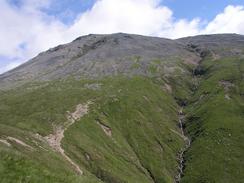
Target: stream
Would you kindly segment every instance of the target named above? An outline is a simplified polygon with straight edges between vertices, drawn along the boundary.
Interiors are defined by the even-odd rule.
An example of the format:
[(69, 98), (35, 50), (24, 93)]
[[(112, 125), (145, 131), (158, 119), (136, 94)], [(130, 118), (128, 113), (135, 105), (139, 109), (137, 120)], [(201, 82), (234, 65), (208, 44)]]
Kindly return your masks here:
[(184, 155), (186, 151), (190, 148), (191, 144), (191, 140), (185, 135), (184, 128), (184, 120), (185, 116), (183, 112), (183, 108), (182, 107), (179, 111), (178, 115), (179, 117), (179, 127), (181, 131), (181, 134), (185, 142), (185, 146), (181, 149), (178, 155), (178, 160), (179, 164), (178, 169), (178, 174), (175, 178), (175, 183), (180, 183), (181, 181), (182, 176), (183, 178), (184, 173), (183, 171), (185, 167), (185, 160)]

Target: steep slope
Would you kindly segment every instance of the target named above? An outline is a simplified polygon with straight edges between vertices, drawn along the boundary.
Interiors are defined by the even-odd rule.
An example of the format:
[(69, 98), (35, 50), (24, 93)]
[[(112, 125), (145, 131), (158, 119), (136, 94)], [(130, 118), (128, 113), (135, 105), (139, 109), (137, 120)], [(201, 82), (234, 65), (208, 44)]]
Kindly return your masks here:
[(244, 138), (243, 133), (244, 126), (243, 125), (244, 100), (243, 96), (244, 58), (243, 50), (244, 44), (244, 36), (233, 34), (225, 35), (206, 35), (179, 39), (179, 41), (187, 45), (192, 51), (196, 52), (203, 58), (193, 73), (195, 80), (195, 86), (192, 90), (192, 96), (187, 98), (184, 112), (186, 115), (185, 124), (187, 133), (191, 140), (191, 147), (185, 152), (184, 159), (184, 174), (182, 182), (242, 182), (244, 178), (243, 161), (242, 155), (244, 151), (244, 147), (242, 142)]
[(236, 34), (217, 34), (213, 35), (203, 35), (183, 38), (176, 40), (188, 46), (189, 49), (194, 50), (205, 56), (208, 54), (210, 54), (214, 60), (227, 57), (238, 57), (243, 56), (243, 54), (244, 36)]
[(235, 57), (216, 60), (206, 59), (202, 62), (201, 66), (203, 73), (204, 73), (200, 79), (201, 81), (197, 89), (186, 108), (187, 120), (186, 129), (192, 140), (191, 147), (185, 154), (186, 168), (184, 171), (184, 176), (182, 182), (241, 182), (244, 180), (243, 157), (244, 148), (243, 143), (244, 126), (243, 122), (244, 116), (244, 100), (243, 96), (244, 88), (244, 59)]
[[(98, 78), (102, 76), (108, 76), (121, 74), (128, 75), (148, 75), (152, 74), (149, 68), (152, 67), (152, 61), (163, 64), (165, 68), (169, 63), (169, 66), (174, 66), (176, 61), (195, 62), (199, 59), (196, 55), (186, 50), (185, 46), (172, 40), (166, 39), (123, 34), (113, 34), (111, 35), (90, 35), (78, 38), (71, 43), (65, 45), (61, 45), (51, 49), (46, 52), (40, 54), (25, 64), (15, 69), (0, 76), (0, 88), (5, 86), (30, 82), (31, 81), (44, 81), (58, 79), (63, 79), (69, 77), (82, 78), (80, 77), (91, 78)], [(166, 71), (167, 68), (163, 69)]]
[(71, 43), (53, 48), (40, 54), (35, 58), (19, 67), (0, 76), (0, 174), (2, 182), (83, 182), (97, 182), (116, 183), (129, 182), (133, 183), (152, 182), (160, 183), (167, 182), (243, 182), (243, 131), (244, 107), (243, 92), (244, 36), (230, 34), (197, 36), (173, 40), (124, 34), (113, 34), (111, 35), (90, 35), (78, 38)]
[[(1, 151), (4, 155), (0, 157), (9, 156), (9, 151), (13, 152), (24, 153), (24, 158), (23, 162), (31, 160), (45, 171), (52, 172), (51, 175), (57, 177), (62, 170), (54, 170), (58, 163), (53, 163), (44, 168), (42, 166), (44, 158), (37, 154), (47, 155), (55, 152), (47, 143), (39, 140), (39, 139), (53, 133), (52, 128), (56, 128), (61, 125), (66, 121), (65, 115), (68, 110), (73, 111), (77, 104), (89, 101), (94, 102), (90, 105), (88, 114), (75, 123), (66, 130), (62, 142), (62, 146), (66, 155), (79, 165), (84, 174), (81, 178), (88, 176), (91, 173), (100, 179), (106, 182), (172, 182), (177, 170), (177, 162), (175, 157), (183, 143), (177, 127), (177, 106), (173, 98), (159, 86), (146, 78), (118, 78), (89, 81), (64, 81), (38, 84), (38, 88), (33, 86), (26, 88), (20, 88), (16, 91), (9, 92), (1, 96), (1, 139), (8, 139), (5, 137), (10, 136), (21, 140), (33, 148), (32, 151), (22, 146), (17, 146), (9, 141), (12, 145), (7, 147), (4, 143)], [(17, 167), (25, 169), (28, 164), (16, 164), (5, 157), (1, 162), (7, 162), (3, 164), (3, 169), (14, 175), (14, 179), (19, 176), (27, 182), (26, 176), (19, 173)], [(75, 176), (76, 172), (73, 168), (59, 153), (55, 153), (55, 157), (49, 156), (51, 162), (57, 158), (62, 159), (66, 168), (70, 167), (70, 170)], [(41, 177), (45, 180), (47, 175), (40, 172), (40, 175), (25, 172), (30, 175), (30, 181), (35, 182), (37, 177)], [(5, 180), (13, 178), (8, 174), (2, 172), (1, 175)], [(88, 89), (94, 86), (102, 87), (98, 89)], [(14, 169), (8, 167), (6, 163), (11, 165)], [(52, 176), (49, 181), (55, 180)], [(64, 178), (64, 176), (60, 176), (59, 180)], [(37, 171), (35, 166), (32, 171)], [(17, 169), (16, 173), (11, 171)], [(14, 132), (18, 130), (20, 134)], [(64, 181), (70, 180), (65, 178)]]

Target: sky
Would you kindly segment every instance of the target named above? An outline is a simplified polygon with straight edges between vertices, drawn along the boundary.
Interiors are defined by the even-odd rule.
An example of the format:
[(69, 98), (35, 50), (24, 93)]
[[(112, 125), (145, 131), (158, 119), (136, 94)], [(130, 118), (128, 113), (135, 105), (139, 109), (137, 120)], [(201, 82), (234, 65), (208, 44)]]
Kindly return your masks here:
[(121, 32), (170, 38), (174, 39), (181, 37), (203, 34), (226, 33), (233, 33), (244, 34), (244, 0), (218, 0), (216, 1), (210, 0), (117, 0), (0, 0), (0, 74), (12, 69), (34, 57), (39, 53), (57, 45), (67, 43), (82, 35), (92, 34), (105, 34)]

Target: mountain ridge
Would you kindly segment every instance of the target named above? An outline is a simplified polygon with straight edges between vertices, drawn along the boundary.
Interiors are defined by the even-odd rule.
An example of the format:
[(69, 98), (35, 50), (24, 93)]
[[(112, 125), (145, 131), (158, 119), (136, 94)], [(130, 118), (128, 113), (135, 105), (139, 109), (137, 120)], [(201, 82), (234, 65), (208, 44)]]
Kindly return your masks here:
[[(146, 72), (146, 68), (135, 70), (131, 69), (133, 61), (143, 59), (142, 65), (146, 67), (152, 59), (167, 59), (171, 57), (179, 57), (184, 61), (194, 64), (197, 64), (197, 60), (199, 60), (199, 55), (195, 55), (194, 51), (190, 50), (189, 44), (194, 44), (202, 49), (207, 46), (208, 47), (213, 43), (218, 46), (224, 46), (223, 43), (232, 41), (236, 48), (236, 53), (232, 54), (234, 55), (243, 51), (238, 49), (238, 44), (236, 39), (240, 40), (240, 45), (244, 40), (244, 36), (235, 34), (203, 35), (172, 40), (170, 39), (118, 33), (119, 34), (103, 35), (90, 34), (86, 36), (82, 36), (69, 43), (52, 48), (40, 54), (29, 61), (18, 67), (13, 70), (7, 72), (0, 75), (0, 80), (3, 81), (7, 78), (12, 78), (12, 80), (21, 80), (20, 77), (24, 77), (22, 80), (35, 80), (39, 78), (45, 80), (49, 80), (48, 73), (50, 74), (50, 78), (59, 79), (66, 75), (82, 76), (89, 77), (97, 77), (118, 74), (142, 74)], [(203, 41), (210, 38), (210, 42)], [(108, 64), (105, 68), (101, 68), (106, 64)], [(92, 53), (95, 48), (96, 53)], [(113, 53), (109, 52), (113, 48)], [(66, 70), (61, 68), (65, 66)], [(127, 58), (123, 56), (127, 54)], [(71, 62), (75, 62), (73, 66)], [(76, 68), (84, 68), (80, 70)], [(223, 41), (223, 38), (228, 39)], [(67, 67), (70, 63), (70, 68)], [(47, 68), (54, 68), (47, 70)], [(143, 53), (148, 51), (148, 53)]]

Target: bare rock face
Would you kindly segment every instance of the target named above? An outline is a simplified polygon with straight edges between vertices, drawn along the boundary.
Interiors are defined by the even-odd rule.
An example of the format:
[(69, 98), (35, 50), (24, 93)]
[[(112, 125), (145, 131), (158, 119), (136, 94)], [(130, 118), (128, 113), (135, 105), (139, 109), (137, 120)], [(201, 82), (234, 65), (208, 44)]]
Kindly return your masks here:
[(80, 37), (68, 44), (58, 46), (40, 54), (36, 57), (17, 68), (4, 74), (0, 75), (0, 88), (7, 88), (12, 86), (19, 85), (32, 81), (42, 81), (60, 79), (64, 79), (68, 77), (81, 78), (98, 78), (104, 76), (109, 76), (121, 74), (130, 76), (131, 75), (150, 75), (149, 69), (150, 65), (153, 61), (157, 60), (158, 64), (164, 64), (164, 62), (172, 63), (176, 60), (180, 60), (184, 63), (189, 64), (196, 64), (200, 59), (200, 57), (210, 53), (217, 58), (220, 56), (240, 54), (244, 54), (242, 49), (244, 42), (244, 36), (230, 34), (218, 35), (210, 35), (191, 37), (174, 40), (160, 38), (118, 33), (119, 34), (103, 35), (89, 35)]
[(233, 34), (214, 34), (212, 35), (204, 35), (189, 37), (183, 38), (176, 40), (178, 41), (186, 45), (187, 45), (190, 50), (198, 52), (201, 56), (205, 56), (203, 55), (206, 54), (210, 53), (216, 60), (220, 58), (234, 56), (243, 56), (244, 54), (243, 45), (244, 47), (244, 37), (243, 35)]
[[(9, 83), (14, 84), (20, 84), (29, 81), (51, 80), (64, 78), (71, 76), (78, 78), (82, 77), (91, 78), (121, 74), (131, 75), (140, 74), (138, 75), (147, 74), (147, 68), (151, 61), (157, 59), (162, 61), (172, 58), (180, 57), (181, 59), (186, 60), (190, 58), (193, 60), (198, 60), (197, 56), (193, 53), (189, 52), (184, 45), (173, 40), (135, 35), (131, 35), (119, 33), (120, 34), (104, 35), (91, 35), (80, 37), (68, 44), (58, 46), (40, 54), (36, 57), (19, 67), (0, 76), (0, 88), (9, 85)], [(133, 64), (140, 64), (139, 68), (133, 68)]]

